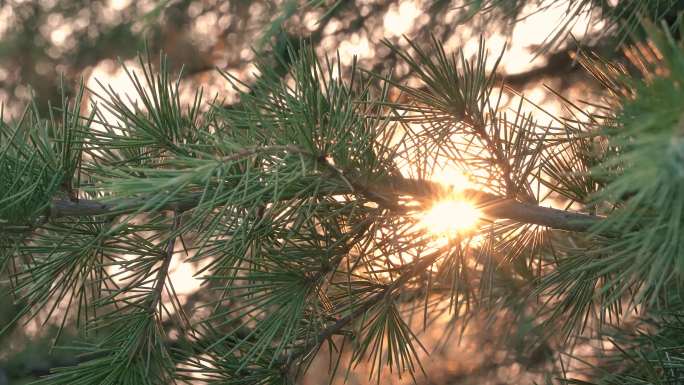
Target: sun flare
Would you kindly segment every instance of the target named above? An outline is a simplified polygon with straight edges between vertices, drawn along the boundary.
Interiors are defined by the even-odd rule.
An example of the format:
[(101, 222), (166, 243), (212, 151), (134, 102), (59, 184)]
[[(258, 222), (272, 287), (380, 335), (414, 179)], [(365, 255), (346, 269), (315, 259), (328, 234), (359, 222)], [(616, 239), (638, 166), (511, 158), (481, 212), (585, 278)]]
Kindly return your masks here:
[(420, 220), (421, 226), (427, 230), (431, 234), (442, 237), (450, 237), (466, 233), (472, 230), (480, 219), (481, 213), (474, 205), (467, 201), (455, 198), (449, 198), (437, 202), (426, 212), (421, 216)]

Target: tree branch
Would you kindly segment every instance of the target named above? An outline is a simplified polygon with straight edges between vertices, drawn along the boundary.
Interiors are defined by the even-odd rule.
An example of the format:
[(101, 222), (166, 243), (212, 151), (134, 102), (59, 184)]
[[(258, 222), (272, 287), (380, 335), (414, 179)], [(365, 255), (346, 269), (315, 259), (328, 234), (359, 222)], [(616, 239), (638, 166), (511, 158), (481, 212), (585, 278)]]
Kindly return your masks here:
[[(561, 230), (581, 232), (589, 231), (591, 227), (602, 221), (602, 217), (541, 206), (531, 203), (523, 202), (472, 189), (463, 190), (463, 195), (482, 211), (485, 216), (495, 219), (508, 219), (523, 223), (533, 224)], [(397, 204), (398, 197), (408, 195), (420, 201), (431, 201), (448, 192), (446, 187), (430, 181), (393, 177), (382, 187), (370, 186), (347, 176), (351, 182), (353, 189), (343, 189), (330, 193), (330, 195), (359, 193), (369, 200), (389, 209), (408, 209)], [(49, 214), (51, 218), (82, 216), (113, 215), (133, 212), (145, 202), (146, 198), (129, 198), (110, 203), (104, 203), (93, 200), (82, 199), (77, 202), (62, 199), (53, 201)], [(193, 193), (180, 200), (165, 204), (164, 209), (184, 211), (194, 208), (200, 201), (202, 193)]]

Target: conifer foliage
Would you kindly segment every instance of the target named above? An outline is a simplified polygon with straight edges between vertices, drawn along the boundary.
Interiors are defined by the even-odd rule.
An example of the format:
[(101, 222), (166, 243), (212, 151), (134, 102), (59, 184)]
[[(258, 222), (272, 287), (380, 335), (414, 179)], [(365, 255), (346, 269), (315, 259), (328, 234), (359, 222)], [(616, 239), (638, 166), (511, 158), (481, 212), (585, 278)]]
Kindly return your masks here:
[[(512, 108), (501, 105), (504, 89), (495, 72), (501, 56), (487, 51), (484, 39), (474, 59), (445, 49), (436, 39), (427, 47), (408, 40), (409, 49), (385, 42), (417, 76), (419, 85), (357, 68), (340, 70), (335, 57), (319, 58), (309, 46), (291, 52), (286, 76), (259, 62), (259, 79), (250, 85), (224, 73), (240, 93), (240, 102), (228, 108), (205, 100), (200, 89), (189, 107), (180, 103), (179, 77), (173, 78), (162, 55), (156, 68), (150, 56), (140, 60), (143, 72), (128, 72), (137, 95), (119, 95), (105, 84), (93, 91), (82, 88), (73, 101), (65, 98), (44, 117), (31, 105), (20, 118), (0, 121), (0, 265), (3, 282), (23, 309), (3, 332), (36, 317), (79, 330), (81, 359), (77, 365), (56, 369), (35, 384), (296, 384), (323, 347), (331, 353), (331, 376), (363, 363), (372, 367), (370, 381), (377, 382), (385, 370), (419, 380), (423, 374), (420, 358), (426, 354), (412, 315), (419, 314), (424, 325), (447, 313), (458, 330), (476, 313), (495, 317), (505, 311), (522, 323), (532, 317), (529, 335), (570, 348), (578, 338), (593, 338), (614, 344), (590, 368), (597, 384), (675, 384), (684, 378), (682, 279), (684, 275), (684, 159), (681, 104), (684, 99), (684, 48), (667, 28), (642, 20), (638, 25), (646, 31), (648, 45), (636, 36), (630, 50), (636, 72), (584, 52), (578, 61), (604, 86), (604, 100), (589, 110), (578, 101), (563, 101), (572, 117), (554, 117), (553, 123), (540, 123), (520, 105)], [(420, 221), (434, 204), (451, 198), (469, 202), (482, 213), (474, 227), (437, 236)], [(195, 264), (203, 301), (190, 302), (176, 294), (171, 265)], [(431, 177), (446, 163), (471, 175), (467, 186), (438, 183)], [(548, 378), (578, 384), (560, 369)], [(93, 99), (86, 115), (81, 105), (86, 91)], [(477, 11), (483, 12), (499, 3), (485, 1)]]

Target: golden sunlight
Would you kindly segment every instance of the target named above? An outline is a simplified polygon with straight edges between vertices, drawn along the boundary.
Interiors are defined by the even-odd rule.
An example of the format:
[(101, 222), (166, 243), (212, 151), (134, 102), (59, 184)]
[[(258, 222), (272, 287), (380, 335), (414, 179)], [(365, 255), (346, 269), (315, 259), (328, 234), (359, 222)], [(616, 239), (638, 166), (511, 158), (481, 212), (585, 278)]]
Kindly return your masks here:
[(420, 217), (420, 225), (429, 232), (436, 236), (445, 237), (450, 237), (466, 233), (472, 230), (480, 218), (481, 213), (476, 207), (469, 202), (454, 197), (436, 202), (431, 208)]
[(452, 167), (444, 167), (436, 170), (433, 174), (430, 179), (435, 182), (451, 187), (453, 191), (459, 192), (469, 188), (473, 188), (473, 184), (469, 175), (463, 171)]

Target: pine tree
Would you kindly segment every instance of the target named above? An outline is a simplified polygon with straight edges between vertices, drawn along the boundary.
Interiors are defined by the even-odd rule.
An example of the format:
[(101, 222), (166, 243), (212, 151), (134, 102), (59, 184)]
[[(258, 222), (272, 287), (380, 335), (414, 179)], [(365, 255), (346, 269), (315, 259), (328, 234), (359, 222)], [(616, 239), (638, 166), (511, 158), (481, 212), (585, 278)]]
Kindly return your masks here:
[[(644, 14), (634, 0), (613, 8), (601, 0), (605, 16), (624, 21), (632, 68), (582, 51), (577, 60), (604, 86), (604, 99), (598, 103), (563, 100), (571, 117), (554, 116), (551, 124), (541, 123), (521, 107), (510, 109), (500, 105), (504, 89), (495, 74), (500, 57), (489, 53), (483, 40), (474, 59), (446, 51), (438, 40), (425, 47), (409, 40), (410, 50), (385, 42), (418, 77), (420, 85), (409, 85), (359, 68), (342, 71), (332, 58), (318, 58), (310, 46), (290, 47), (285, 64), (259, 63), (257, 81), (248, 85), (225, 73), (241, 96), (238, 105), (223, 107), (219, 97), (205, 103), (201, 89), (190, 106), (180, 104), (179, 78), (172, 78), (163, 55), (156, 70), (149, 57), (140, 60), (143, 73), (128, 72), (138, 94), (131, 100), (104, 85), (98, 90), (81, 89), (73, 101), (66, 97), (44, 117), (31, 105), (19, 119), (0, 119), (0, 268), (22, 310), (3, 332), (39, 315), (62, 324), (55, 342), (66, 325), (77, 324), (82, 343), (69, 347), (82, 353), (79, 365), (60, 368), (35, 384), (165, 384), (195, 381), (226, 384), (294, 384), (324, 346), (332, 353), (331, 374), (367, 362), (377, 383), (385, 366), (400, 375), (421, 376), (421, 341), (405, 313), (421, 313), (424, 324), (447, 312), (459, 329), (478, 311), (495, 318), (505, 310), (521, 322), (531, 319), (530, 336), (540, 341), (554, 337), (567, 346), (584, 337), (615, 344), (592, 369), (597, 384), (675, 384), (684, 380), (682, 277), (684, 273), (684, 191), (681, 102), (684, 98), (684, 48), (676, 37), (676, 24), (660, 27), (647, 20), (673, 7), (673, 2), (649, 2)], [(198, 264), (205, 301), (186, 303), (176, 294), (169, 270), (173, 262)], [(460, 226), (456, 218), (440, 230), (425, 225), (426, 212), (455, 208), (480, 212), (474, 226)], [(469, 179), (440, 184), (431, 178), (446, 163), (469, 174)], [(493, 1), (476, 4), (477, 13), (516, 3)], [(80, 109), (85, 92), (92, 94), (91, 114)], [(581, 383), (560, 373), (549, 373), (565, 383)], [(580, 0), (569, 5), (581, 9), (597, 4)]]

